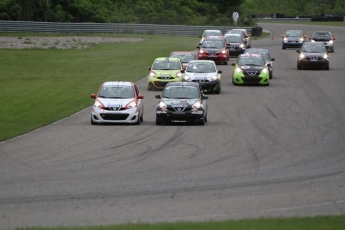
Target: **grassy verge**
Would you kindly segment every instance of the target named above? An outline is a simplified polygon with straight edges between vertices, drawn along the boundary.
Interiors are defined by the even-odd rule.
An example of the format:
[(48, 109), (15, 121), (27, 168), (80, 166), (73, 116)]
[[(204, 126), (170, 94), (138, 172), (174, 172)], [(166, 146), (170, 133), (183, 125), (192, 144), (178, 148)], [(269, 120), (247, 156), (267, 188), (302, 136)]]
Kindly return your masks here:
[(84, 227), (70, 227), (62, 228), (64, 227), (54, 228), (24, 228), (27, 230), (53, 230), (51, 229), (60, 230), (96, 230), (100, 229), (105, 230), (179, 230), (183, 229), (192, 230), (343, 230), (345, 225), (345, 215), (340, 215), (338, 216), (325, 216), (315, 217), (293, 218), (266, 218), (242, 220), (212, 222), (192, 223), (169, 223), (147, 224), (127, 224), (110, 226)]
[[(75, 49), (64, 50), (58, 49), (28, 49), (24, 50), (6, 49), (1, 49), (0, 62), (0, 77), (1, 107), (0, 116), (1, 124), (0, 141), (8, 139), (41, 127), (63, 118), (91, 105), (90, 93), (96, 93), (101, 83), (105, 81), (115, 80), (136, 81), (148, 75), (148, 67), (152, 65), (153, 60), (160, 56), (169, 56), (171, 51), (182, 50), (195, 50), (199, 41), (199, 37), (153, 36), (147, 36), (127, 35), (129, 37), (142, 37), (145, 41), (137, 42), (126, 42), (97, 45), (93, 45), (88, 49), (81, 50)], [(28, 34), (14, 34), (18, 36), (24, 36)], [(112, 35), (116, 36), (127, 37), (124, 35)]]

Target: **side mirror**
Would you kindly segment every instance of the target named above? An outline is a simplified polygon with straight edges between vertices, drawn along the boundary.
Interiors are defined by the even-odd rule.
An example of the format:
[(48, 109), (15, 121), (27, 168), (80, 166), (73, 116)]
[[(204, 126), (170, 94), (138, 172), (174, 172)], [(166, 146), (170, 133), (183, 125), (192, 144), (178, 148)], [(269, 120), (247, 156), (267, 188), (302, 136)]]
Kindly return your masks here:
[(221, 74), (222, 72), (222, 70), (218, 70), (218, 73)]
[[(199, 49), (200, 49), (200, 46), (195, 47)], [(200, 45), (200, 44), (199, 43), (199, 45)]]
[(202, 38), (202, 36), (199, 36), (199, 38)]
[(148, 70), (151, 70), (151, 67), (149, 67)]
[(144, 99), (144, 96), (142, 94), (138, 94), (138, 99)]
[(155, 95), (155, 98), (160, 99), (161, 99), (161, 96), (159, 95)]
[(185, 70), (183, 69), (179, 72), (184, 73), (185, 73)]
[(275, 61), (274, 57), (273, 59), (272, 57), (270, 61)]
[(231, 63), (232, 66), (236, 66), (236, 63)]
[(298, 53), (302, 52), (300, 50), (296, 50), (297, 54)]
[(286, 36), (282, 35), (282, 39), (283, 38)]
[(95, 94), (91, 94), (91, 98), (96, 98), (96, 95)]
[(201, 96), (204, 98), (202, 99), (208, 99), (208, 96), (206, 95)]
[(271, 64), (269, 63), (267, 63), (266, 66), (271, 66)]

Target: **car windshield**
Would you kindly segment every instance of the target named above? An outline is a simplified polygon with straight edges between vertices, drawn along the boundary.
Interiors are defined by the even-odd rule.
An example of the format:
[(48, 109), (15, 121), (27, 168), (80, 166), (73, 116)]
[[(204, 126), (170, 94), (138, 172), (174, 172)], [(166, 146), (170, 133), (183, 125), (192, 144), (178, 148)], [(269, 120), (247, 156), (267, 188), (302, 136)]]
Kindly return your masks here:
[(191, 64), (190, 62), (187, 68), (186, 72), (197, 73), (211, 73), (216, 72), (215, 66), (211, 63), (200, 63), (192, 62)]
[(154, 62), (153, 69), (156, 70), (180, 70), (181, 68), (181, 66), (179, 62), (177, 61), (162, 61), (164, 60), (160, 61), (161, 60)]
[(201, 45), (201, 47), (206, 48), (215, 48), (219, 49), (224, 48), (224, 44), (223, 41), (219, 40), (204, 40)]
[(332, 37), (331, 36), (330, 32), (317, 32), (313, 34), (313, 38), (326, 38), (330, 40), (331, 40)]
[(258, 57), (240, 57), (238, 61), (238, 65), (246, 65), (261, 66), (265, 65), (265, 63), (263, 59), (264, 58)]
[(302, 46), (302, 47), (301, 51), (303, 52), (314, 53), (322, 53), (327, 52), (325, 47), (323, 47), (325, 46), (321, 44), (319, 45), (306, 45)]
[(168, 86), (164, 89), (162, 97), (165, 98), (184, 99), (190, 99), (199, 98), (199, 91), (197, 87), (191, 86)]
[(290, 31), (286, 32), (286, 37), (302, 37), (302, 32), (300, 31)]
[(134, 98), (134, 92), (132, 87), (130, 86), (119, 86), (113, 85), (111, 86), (103, 86), (100, 91), (98, 95), (98, 97), (103, 98), (116, 98), (123, 99)]
[(242, 43), (243, 41), (243, 39), (239, 36), (227, 36), (225, 37), (228, 44), (229, 43)]
[(204, 37), (209, 36), (222, 36), (222, 32), (220, 31), (205, 31), (203, 35)]
[(190, 54), (172, 54), (171, 57), (178, 57), (181, 61), (183, 63), (187, 63), (192, 60), (195, 60), (194, 55)]

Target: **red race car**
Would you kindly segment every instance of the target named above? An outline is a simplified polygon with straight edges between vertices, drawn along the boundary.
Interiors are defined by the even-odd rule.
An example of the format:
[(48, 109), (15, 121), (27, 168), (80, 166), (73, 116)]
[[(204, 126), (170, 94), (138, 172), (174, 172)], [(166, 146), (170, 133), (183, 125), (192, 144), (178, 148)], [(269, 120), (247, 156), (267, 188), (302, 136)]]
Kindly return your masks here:
[(229, 51), (227, 48), (227, 44), (226, 39), (222, 36), (207, 36), (199, 46), (196, 47), (200, 50), (198, 50), (198, 60), (212, 60), (216, 63), (222, 63), (226, 65), (227, 65), (229, 58)]

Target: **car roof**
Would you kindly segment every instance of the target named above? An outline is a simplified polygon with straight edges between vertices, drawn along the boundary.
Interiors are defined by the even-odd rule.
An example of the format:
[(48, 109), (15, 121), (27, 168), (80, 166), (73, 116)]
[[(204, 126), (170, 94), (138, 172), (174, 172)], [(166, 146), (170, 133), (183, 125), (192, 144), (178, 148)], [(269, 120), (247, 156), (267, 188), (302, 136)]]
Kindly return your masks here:
[(170, 55), (175, 54), (194, 54), (192, 55), (196, 54), (192, 51), (174, 51), (173, 53), (172, 51)]
[(222, 32), (219, 30), (204, 30), (204, 32)]
[(212, 60), (192, 60), (188, 62), (191, 63), (210, 63), (216, 65), (214, 61)]
[(224, 36), (206, 36), (205, 39), (210, 40), (211, 39), (215, 39), (219, 40), (220, 39), (224, 39)]
[(268, 49), (262, 48), (249, 48), (244, 51), (246, 52), (265, 52), (269, 53)]
[(245, 57), (256, 58), (260, 58), (258, 57), (263, 58), (260, 54), (254, 53), (245, 53), (238, 56), (241, 57)]
[(109, 82), (105, 82), (104, 81), (103, 86), (132, 86), (133, 84), (132, 82), (122, 81), (107, 81)]
[(166, 88), (168, 86), (193, 86), (199, 88), (199, 83), (195, 82), (170, 82), (166, 84)]
[(158, 57), (160, 58), (156, 58), (155, 61), (179, 61), (180, 63), (180, 58), (176, 57)]

